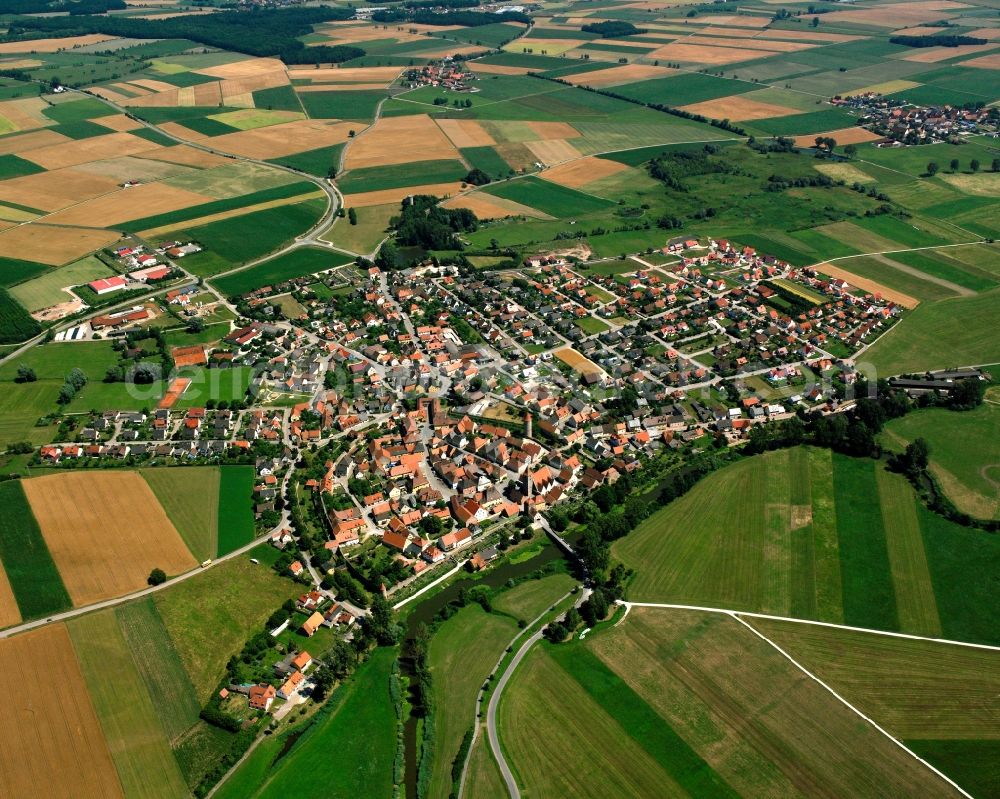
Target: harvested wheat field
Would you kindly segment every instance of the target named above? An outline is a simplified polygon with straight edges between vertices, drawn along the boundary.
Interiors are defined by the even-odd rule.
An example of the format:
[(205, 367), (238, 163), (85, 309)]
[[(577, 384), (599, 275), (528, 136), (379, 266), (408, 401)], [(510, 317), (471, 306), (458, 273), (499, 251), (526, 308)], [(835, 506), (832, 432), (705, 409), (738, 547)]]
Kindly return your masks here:
[(465, 208), (473, 211), (479, 219), (498, 219), (519, 216), (542, 219), (552, 219), (552, 217), (528, 206), (507, 199), (489, 196), (479, 192), (465, 194), (446, 201), (441, 206), (449, 208)]
[(138, 129), (143, 127), (142, 123), (137, 120), (129, 118), (123, 114), (117, 114), (109, 116), (96, 118), (93, 122), (116, 132), (126, 132)]
[[(209, 168), (227, 163), (229, 163), (228, 159), (187, 145), (182, 145), (156, 150), (142, 154), (142, 159), (150, 159), (199, 168)], [(165, 125), (160, 127), (165, 129)]]
[(51, 172), (42, 172), (0, 182), (0, 201), (12, 203), (49, 212), (57, 211), (78, 202), (84, 201), (100, 195), (119, 190), (118, 181), (110, 177), (103, 177), (70, 168)]
[(349, 131), (357, 128), (357, 124), (345, 122), (331, 122), (319, 120), (299, 120), (293, 122), (217, 136), (212, 141), (213, 147), (219, 150), (258, 159), (269, 159), (321, 148), (348, 141)]
[(31, 150), (67, 142), (72, 140), (52, 130), (39, 130), (34, 132), (0, 138), (0, 155), (11, 154), (21, 154)]
[(19, 607), (14, 596), (5, 571), (0, 566), (0, 627), (6, 627), (18, 624), (21, 620), (21, 616)]
[(79, 258), (118, 240), (119, 234), (113, 231), (58, 227), (31, 223), (0, 232), (0, 257), (21, 259), (30, 253), (32, 261), (52, 265), (61, 265)]
[(23, 156), (47, 170), (59, 169), (91, 161), (160, 149), (149, 141), (125, 132), (120, 132), (81, 140), (76, 140), (55, 146), (34, 149)]
[(475, 120), (441, 119), (436, 123), (457, 148), (462, 148), (494, 145), (496, 143), (492, 136)]
[(126, 189), (79, 204), (51, 216), (46, 221), (54, 224), (75, 225), (94, 227), (109, 227), (129, 220), (143, 218), (211, 202), (215, 198), (160, 183), (149, 183)]
[(735, 95), (683, 106), (679, 110), (715, 119), (728, 119), (732, 121), (742, 121), (762, 119), (791, 115), (802, 113), (797, 109), (748, 99), (742, 95)]
[(584, 85), (596, 87), (610, 87), (643, 80), (665, 77), (676, 72), (676, 70), (658, 66), (635, 64), (631, 64), (602, 70), (568, 75), (563, 77), (562, 79), (575, 85)]
[(877, 140), (881, 137), (866, 129), (855, 126), (826, 132), (799, 136), (794, 139), (796, 146), (805, 147), (814, 146), (816, 137), (820, 136), (833, 138), (838, 145), (855, 144)]
[(59, 622), (0, 642), (0, 670), (8, 684), (17, 688), (9, 691), (5, 703), (4, 722), (0, 729), (0, 795), (8, 797), (46, 796), (88, 799), (111, 799), (122, 796), (118, 777), (65, 625)]
[(908, 309), (913, 309), (919, 304), (919, 300), (903, 293), (889, 288), (873, 280), (861, 277), (850, 271), (840, 268), (829, 263), (822, 263), (815, 266), (816, 270), (834, 278), (845, 280), (851, 285), (870, 293), (879, 295)]
[(63, 50), (67, 50), (77, 46), (89, 45), (111, 40), (115, 37), (98, 34), (91, 34), (64, 38), (36, 39), (22, 41), (8, 42), (0, 44), (0, 54), (40, 52), (38, 53), (51, 53)]
[(594, 362), (586, 358), (573, 348), (566, 347), (553, 352), (556, 358), (562, 361), (575, 370), (583, 374), (595, 374), (605, 376), (603, 370)]
[(365, 207), (400, 202), (409, 195), (432, 195), (438, 197), (454, 196), (462, 190), (462, 182), (453, 182), (418, 186), (404, 187), (366, 192), (344, 196), (345, 206)]
[(737, 48), (743, 48), (751, 50), (757, 50), (783, 52), (794, 52), (815, 47), (813, 43), (787, 41), (771, 39), (767, 40), (761, 40), (754, 38), (720, 38), (709, 36), (700, 36), (696, 35), (683, 39), (683, 44), (704, 45), (716, 47)]
[(229, 79), (253, 77), (275, 72), (285, 73), (285, 64), (277, 58), (248, 58), (248, 59), (195, 70), (200, 74), (223, 79)]
[(377, 83), (381, 85), (386, 85), (394, 81), (403, 72), (401, 67), (390, 66), (386, 67), (323, 68), (289, 67), (287, 76), (292, 80), (308, 80), (314, 83), (336, 84), (357, 83)]
[(969, 55), (997, 48), (997, 42), (979, 45), (960, 45), (956, 47), (934, 47), (921, 49), (917, 52), (903, 56), (903, 60), (920, 63), (935, 63), (964, 55)]
[(933, 22), (948, 17), (946, 12), (968, 8), (967, 4), (946, 0), (905, 0), (905, 1), (849, 11), (838, 11), (826, 19), (833, 21), (852, 22), (890, 28), (897, 28)]
[(572, 188), (578, 188), (595, 181), (628, 169), (626, 165), (618, 162), (590, 156), (559, 165), (540, 174), (540, 177), (555, 183)]
[(47, 106), (39, 106), (35, 101), (39, 98), (31, 98), (31, 100), (17, 100), (0, 103), (0, 115), (17, 131), (28, 131), (53, 125), (55, 123), (41, 114), (41, 109)]
[(769, 51), (731, 47), (722, 47), (706, 45), (688, 44), (674, 42), (658, 49), (647, 55), (648, 58), (675, 60), (681, 62), (711, 65), (722, 65), (760, 58)]
[(49, 475), (24, 481), (24, 490), (52, 556), (75, 606), (82, 606), (135, 591), (145, 586), (148, 575), (153, 568), (163, 569), (168, 575), (181, 573), (195, 567), (197, 563), (147, 484), (137, 472), (96, 472)]
[(771, 19), (763, 16), (737, 16), (713, 15), (707, 17), (702, 20), (703, 24), (710, 26), (729, 26), (747, 28), (765, 28), (771, 23)]
[(547, 140), (579, 138), (581, 134), (570, 124), (563, 122), (527, 122), (528, 127), (534, 132), (538, 139)]
[(540, 141), (527, 142), (525, 146), (530, 150), (539, 162), (546, 166), (550, 166), (581, 158), (582, 154), (569, 142), (559, 139), (549, 139)]
[(458, 154), (449, 140), (435, 122), (427, 115), (381, 118), (347, 147), (344, 168), (349, 169), (407, 163), (425, 160), (431, 157), (438, 159), (459, 158)]
[[(773, 30), (763, 30), (753, 34), (754, 38), (758, 39), (805, 40), (817, 42), (845, 42), (854, 41), (863, 37), (846, 34), (828, 33), (819, 32), (815, 30), (803, 31)], [(711, 32), (714, 36), (718, 30), (712, 27)]]
[(984, 69), (1000, 69), (1000, 52), (988, 55), (978, 57), (965, 62), (961, 62), (960, 66)]

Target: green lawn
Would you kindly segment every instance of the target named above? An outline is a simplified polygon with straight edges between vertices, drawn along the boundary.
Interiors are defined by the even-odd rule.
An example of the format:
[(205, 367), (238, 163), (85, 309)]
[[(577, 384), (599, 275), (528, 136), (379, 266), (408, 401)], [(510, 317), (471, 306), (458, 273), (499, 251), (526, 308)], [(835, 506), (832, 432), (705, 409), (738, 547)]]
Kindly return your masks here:
[(440, 626), (431, 639), (428, 651), (429, 665), (434, 678), (435, 727), (433, 764), (428, 796), (434, 799), (447, 799), (451, 790), (451, 769), (464, 735), (473, 726), (476, 695), (483, 683), (518, 631), (516, 624), (509, 617), (485, 612), (476, 604), (464, 608)]
[(874, 344), (865, 354), (863, 359), (876, 367), (880, 376), (971, 364), (1000, 362), (1000, 341), (995, 332), (996, 307), (1000, 297), (1000, 288), (971, 297), (959, 297), (933, 303), (923, 303)]
[(205, 251), (185, 258), (184, 267), (198, 276), (206, 277), (256, 259), (276, 250), (295, 237), (304, 233), (320, 219), (327, 205), (326, 199), (314, 199), (300, 203), (267, 209), (172, 233), (172, 237), (195, 240), (205, 247)]
[(552, 216), (561, 218), (583, 215), (610, 208), (613, 202), (530, 176), (528, 177), (509, 181), (499, 184), (492, 184), (482, 189), (485, 193), (511, 200), (537, 209)]
[(0, 557), (23, 620), (33, 619), (69, 609), (72, 603), (29, 505), (20, 480), (0, 483), (0, 505), (4, 510), (0, 520)]
[(569, 574), (554, 574), (538, 579), (528, 580), (494, 597), (492, 601), (494, 608), (529, 623), (552, 605), (575, 585), (576, 581)]
[(141, 470), (140, 474), (147, 482), (194, 556), (200, 561), (215, 557), (218, 553), (218, 533), (220, 506), (220, 467), (202, 467), (154, 468)]
[(154, 596), (154, 602), (195, 691), (199, 703), (205, 702), (223, 677), (228, 659), (240, 650), (247, 639), (261, 629), (264, 622), (283, 602), (300, 594), (302, 586), (277, 575), (265, 565), (249, 563), (252, 553), (227, 561)]
[(994, 518), (1000, 515), (1000, 488), (995, 480), (1000, 467), (1000, 438), (995, 434), (1000, 427), (1000, 407), (989, 402), (972, 411), (958, 412), (941, 409), (924, 409), (891, 421), (886, 428), (886, 444), (896, 450), (901, 450), (905, 444), (921, 436), (929, 443), (931, 469), (952, 501), (963, 511), (982, 518)]
[[(331, 698), (329, 709), (273, 768), (266, 783), (255, 792), (244, 794), (247, 798), (278, 799), (293, 796), (299, 799), (324, 799), (328, 797), (390, 797), (393, 789), (393, 762), (397, 751), (396, 715), (388, 690), (391, 669), (397, 653), (394, 649), (378, 649)], [(337, 766), (328, 769), (316, 768), (317, 763), (328, 762), (333, 756)]]
[(325, 240), (348, 252), (363, 254), (371, 254), (386, 236), (390, 219), (400, 213), (400, 203), (389, 204), (354, 208), (358, 223), (352, 226), (347, 218), (338, 219), (333, 227), (325, 235)]
[(67, 626), (96, 711), (124, 791), (127, 796), (145, 799), (169, 799), (185, 795), (187, 789), (171, 749), (156, 706), (147, 690), (116, 620), (115, 610), (109, 609), (72, 620)]
[[(264, 286), (330, 269), (348, 262), (349, 258), (344, 255), (317, 248), (299, 248), (253, 267), (212, 280), (217, 289), (228, 296), (238, 296)], [(345, 220), (339, 220), (337, 224), (342, 224)]]
[(612, 547), (613, 556), (637, 572), (626, 593), (631, 600), (678, 603), (739, 609), (921, 634), (930, 626), (939, 624), (945, 638), (992, 643), (999, 639), (988, 620), (1000, 605), (990, 586), (1000, 564), (1000, 539), (983, 532), (962, 528), (926, 510), (910, 488), (876, 473), (885, 466), (868, 459), (854, 459), (816, 449), (796, 448), (741, 460), (707, 477), (683, 497), (660, 510)]
[(255, 477), (254, 469), (250, 466), (226, 466), (220, 468), (219, 473), (217, 520), (219, 520), (217, 555), (221, 556), (250, 542), (254, 535), (254, 523), (252, 507), (252, 493)]
[(173, 743), (198, 722), (200, 710), (195, 689), (184, 669), (181, 659), (151, 597), (119, 605), (115, 610), (117, 621), (141, 677), (162, 721), (168, 739)]
[(462, 181), (469, 171), (461, 162), (454, 159), (419, 161), (402, 165), (380, 166), (350, 170), (337, 179), (337, 185), (344, 194), (348, 194), (411, 186)]
[(609, 329), (609, 325), (594, 317), (589, 316), (581, 318), (575, 319), (573, 323), (588, 335), (603, 333)]

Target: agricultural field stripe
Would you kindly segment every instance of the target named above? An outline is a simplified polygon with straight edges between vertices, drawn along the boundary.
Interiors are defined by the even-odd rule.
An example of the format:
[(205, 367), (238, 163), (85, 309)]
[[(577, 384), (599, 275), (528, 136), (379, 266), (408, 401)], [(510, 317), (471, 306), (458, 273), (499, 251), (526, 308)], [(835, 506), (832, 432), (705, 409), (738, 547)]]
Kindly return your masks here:
[(833, 491), (833, 467), (831, 451), (823, 448), (809, 448), (808, 466), (812, 519), (811, 527), (813, 560), (815, 575), (815, 605), (818, 618), (833, 622), (842, 623), (844, 619), (841, 572), (835, 498)]
[(548, 651), (554, 660), (634, 739), (676, 782), (693, 796), (701, 798), (724, 797), (735, 799), (738, 795), (726, 781), (657, 713), (629, 686), (593, 653), (582, 645), (551, 646)]
[(878, 629), (897, 630), (899, 625), (890, 564), (874, 473), (875, 462), (870, 459), (852, 458), (837, 454), (833, 460), (833, 486), (836, 499), (837, 523), (845, 622), (850, 625)]
[(130, 650), (137, 669), (154, 704), (158, 709), (168, 739), (173, 742), (198, 721), (201, 709), (195, 689), (185, 669), (168, 631), (151, 596), (118, 606), (115, 611), (119, 628)]
[(74, 648), (125, 794), (130, 799), (164, 799), (185, 795), (187, 790), (154, 705), (139, 674), (117, 623), (114, 610), (110, 609), (75, 619), (67, 625)]
[(939, 637), (942, 633), (935, 595), (915, 505), (916, 499), (909, 484), (903, 477), (879, 468), (876, 472), (876, 478), (901, 629), (931, 637)]
[(229, 211), (270, 201), (292, 197), (315, 191), (317, 185), (310, 181), (297, 181), (250, 193), (192, 206), (184, 209), (127, 221), (121, 225), (129, 230), (146, 230), (182, 222), (189, 222), (194, 219), (225, 211)]
[(791, 482), (790, 486), (791, 548), (791, 585), (789, 603), (789, 615), (811, 618), (816, 616), (816, 579), (815, 544), (812, 526), (812, 508), (809, 449), (799, 447), (789, 451)]
[(779, 645), (770, 639), (748, 622), (734, 614), (737, 621), (759, 638), (772, 647), (805, 675), (814, 681), (850, 710), (899, 747), (909, 754), (916, 760), (944, 780), (969, 799), (974, 799), (970, 795), (946, 775), (907, 747), (903, 742), (893, 736), (873, 719), (865, 714), (839, 694), (836, 690), (807, 669)]
[(764, 612), (787, 615), (789, 611), (790, 596), (796, 575), (792, 572), (794, 552), (791, 525), (791, 502), (793, 471), (790, 459), (793, 451), (786, 449), (775, 453), (776, 457), (766, 462), (767, 469), (759, 470), (764, 484), (759, 489), (765, 496), (763, 545), (762, 549), (763, 567), (761, 571), (761, 595), (758, 607)]
[(0, 507), (5, 508), (0, 518), (0, 556), (23, 619), (27, 620), (66, 610), (72, 607), (71, 600), (25, 495), (21, 480), (0, 483)]
[(252, 466), (224, 466), (220, 470), (219, 505), (218, 515), (219, 523), (217, 556), (222, 556), (248, 543), (253, 540), (255, 530), (251, 502), (255, 473)]
[[(167, 468), (141, 469), (139, 473), (150, 487), (188, 547), (199, 561), (215, 557), (217, 550), (217, 538), (219, 494), (219, 471), (217, 467), (181, 467)], [(225, 323), (225, 333), (230, 329)]]

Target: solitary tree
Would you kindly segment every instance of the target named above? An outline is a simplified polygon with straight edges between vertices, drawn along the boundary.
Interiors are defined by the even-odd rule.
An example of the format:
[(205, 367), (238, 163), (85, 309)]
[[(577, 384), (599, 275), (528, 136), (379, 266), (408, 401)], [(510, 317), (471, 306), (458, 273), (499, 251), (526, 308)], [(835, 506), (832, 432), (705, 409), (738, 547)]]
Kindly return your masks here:
[(977, 159), (972, 159), (970, 162), (970, 168), (973, 173), (979, 172), (980, 167), (980, 161)]
[(991, 166), (991, 171), (995, 173), (1000, 172), (1000, 158), (993, 158)]
[(844, 147), (844, 151), (845, 155), (849, 158), (853, 158), (857, 151), (856, 145), (850, 144)]
[(34, 369), (22, 363), (17, 370), (17, 375), (14, 381), (18, 383), (34, 382), (38, 379)]
[(960, 164), (959, 160), (957, 158), (950, 161), (950, 169), (953, 173), (958, 171)]
[(818, 27), (820, 23), (820, 21), (819, 17), (813, 17), (810, 24), (814, 28)]
[(154, 568), (150, 573), (147, 579), (148, 584), (152, 586), (156, 586), (165, 582), (167, 578), (165, 573), (162, 569)]
[(934, 161), (928, 163), (926, 168), (926, 172), (928, 176), (934, 176), (939, 170), (939, 165)]
[(357, 225), (357, 214), (355, 208), (348, 208), (348, 220), (351, 225)]

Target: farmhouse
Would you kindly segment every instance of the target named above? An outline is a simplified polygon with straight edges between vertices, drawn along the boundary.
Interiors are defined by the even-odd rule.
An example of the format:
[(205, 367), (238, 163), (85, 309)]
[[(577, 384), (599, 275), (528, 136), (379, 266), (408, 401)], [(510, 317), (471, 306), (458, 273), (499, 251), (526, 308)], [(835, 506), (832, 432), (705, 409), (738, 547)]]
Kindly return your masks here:
[(260, 684), (250, 687), (248, 695), (249, 701), (249, 705), (252, 709), (261, 710), (265, 712), (269, 711), (273, 702), (277, 695), (276, 689), (272, 686), (267, 684)]

